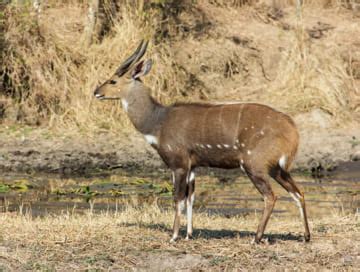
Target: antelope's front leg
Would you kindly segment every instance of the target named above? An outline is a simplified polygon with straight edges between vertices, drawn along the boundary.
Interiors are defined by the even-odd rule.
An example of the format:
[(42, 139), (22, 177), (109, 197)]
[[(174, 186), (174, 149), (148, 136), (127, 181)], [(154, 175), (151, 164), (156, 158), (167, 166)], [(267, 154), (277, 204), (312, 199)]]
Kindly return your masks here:
[(188, 179), (187, 190), (186, 194), (187, 218), (187, 233), (186, 240), (188, 240), (191, 238), (192, 238), (193, 227), (192, 222), (192, 212), (195, 194), (195, 176), (193, 172), (190, 172), (190, 175)]
[(170, 241), (171, 242), (175, 242), (178, 237), (180, 225), (180, 219), (181, 213), (184, 208), (185, 204), (186, 193), (187, 189), (187, 185), (188, 171), (184, 169), (177, 169), (173, 172), (174, 184), (174, 195), (175, 211), (175, 215), (173, 229), (173, 235)]

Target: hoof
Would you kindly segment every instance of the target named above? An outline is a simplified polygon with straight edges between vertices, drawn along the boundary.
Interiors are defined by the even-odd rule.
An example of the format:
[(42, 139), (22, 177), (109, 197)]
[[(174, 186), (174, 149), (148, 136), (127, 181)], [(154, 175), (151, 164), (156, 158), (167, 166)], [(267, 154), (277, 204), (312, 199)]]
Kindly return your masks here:
[(188, 234), (185, 239), (187, 241), (188, 241), (192, 239), (192, 235), (190, 235)]
[(269, 238), (263, 238), (265, 239), (255, 237), (251, 242), (252, 245), (264, 244), (269, 245), (270, 243), (270, 242)]
[(171, 238), (169, 242), (172, 243), (176, 243), (177, 239), (177, 237), (173, 238), (175, 237)]
[(310, 234), (305, 234), (304, 237), (305, 242), (310, 242)]

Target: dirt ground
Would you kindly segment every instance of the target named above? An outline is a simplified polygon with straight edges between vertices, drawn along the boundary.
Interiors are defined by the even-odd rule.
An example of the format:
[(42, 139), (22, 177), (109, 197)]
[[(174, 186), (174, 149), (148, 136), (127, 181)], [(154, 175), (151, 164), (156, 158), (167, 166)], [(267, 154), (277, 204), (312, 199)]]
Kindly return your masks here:
[(264, 243), (257, 245), (251, 244), (258, 221), (258, 216), (239, 216), (228, 218), (221, 216), (210, 216), (200, 213), (194, 214), (194, 240), (184, 241), (184, 228), (181, 233), (182, 238), (174, 244), (169, 243), (173, 212), (161, 211), (158, 207), (150, 206), (140, 209), (129, 208), (124, 212), (113, 214), (93, 214), (89, 211), (83, 215), (77, 215), (70, 212), (55, 216), (48, 216), (41, 218), (32, 218), (28, 216), (21, 216), (16, 213), (1, 213), (0, 252), (0, 270), (98, 270), (173, 271), (175, 267), (179, 271), (211, 271), (256, 270), (276, 271), (291, 270), (301, 271), (305, 270), (358, 271), (360, 267), (360, 216), (328, 214), (323, 218), (314, 218), (311, 222), (312, 240), (308, 243), (303, 242), (302, 234), (303, 228), (299, 217), (281, 217), (273, 215), (268, 226)]

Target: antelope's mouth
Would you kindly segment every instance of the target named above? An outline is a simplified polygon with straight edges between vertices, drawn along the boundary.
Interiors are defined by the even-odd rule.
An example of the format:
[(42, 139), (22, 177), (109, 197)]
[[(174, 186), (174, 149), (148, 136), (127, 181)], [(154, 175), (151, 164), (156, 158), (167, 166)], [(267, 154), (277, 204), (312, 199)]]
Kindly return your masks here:
[(95, 97), (100, 100), (120, 100), (120, 98), (118, 97), (108, 97), (104, 95), (98, 94), (96, 94)]
[(101, 100), (105, 99), (105, 95), (99, 94), (95, 94), (95, 97), (100, 100)]

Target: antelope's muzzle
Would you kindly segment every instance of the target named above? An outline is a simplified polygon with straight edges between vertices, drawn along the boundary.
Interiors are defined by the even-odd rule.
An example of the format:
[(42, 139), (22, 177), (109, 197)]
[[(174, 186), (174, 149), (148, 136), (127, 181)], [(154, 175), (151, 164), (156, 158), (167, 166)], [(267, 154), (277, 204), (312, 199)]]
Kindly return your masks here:
[(94, 96), (98, 99), (104, 99), (104, 95), (100, 93), (100, 89), (101, 88), (97, 87), (94, 92)]

